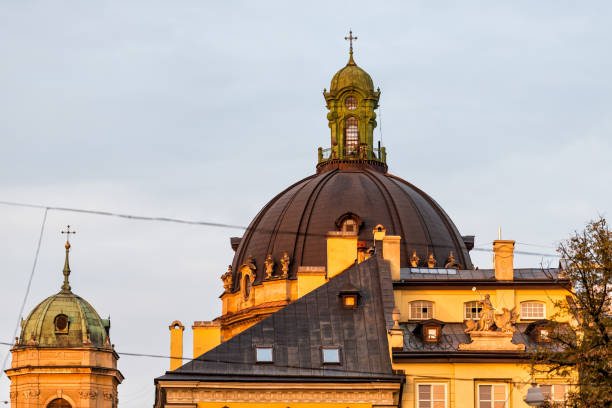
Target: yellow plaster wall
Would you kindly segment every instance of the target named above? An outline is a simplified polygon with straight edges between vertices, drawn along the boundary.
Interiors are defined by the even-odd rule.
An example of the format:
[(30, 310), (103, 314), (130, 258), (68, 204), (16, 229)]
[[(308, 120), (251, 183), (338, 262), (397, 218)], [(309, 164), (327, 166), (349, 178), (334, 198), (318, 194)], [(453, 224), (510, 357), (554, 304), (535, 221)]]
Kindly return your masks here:
[[(446, 322), (464, 322), (464, 302), (480, 300), (479, 294), (468, 289), (431, 289), (423, 290), (395, 289), (394, 294), (396, 303), (400, 310), (400, 322), (409, 320), (409, 303), (416, 300), (426, 300), (434, 303), (434, 318)], [(500, 311), (503, 306), (511, 310), (515, 305), (520, 312), (520, 302), (527, 301), (539, 301), (545, 303), (547, 318), (551, 318), (555, 311), (554, 300), (564, 300), (568, 293), (563, 289), (509, 289), (480, 290), (481, 295), (488, 294), (494, 307)]]
[(327, 282), (326, 276), (326, 272), (324, 268), (322, 271), (316, 272), (303, 272), (298, 270), (297, 277), (297, 292), (296, 299), (301, 297), (325, 283)]
[[(529, 406), (523, 400), (530, 385), (530, 364), (498, 363), (431, 363), (393, 364), (394, 369), (406, 370), (406, 383), (404, 387), (402, 402), (402, 408), (417, 408), (417, 399), (416, 394), (418, 384), (429, 383), (443, 383), (447, 385), (446, 393), (447, 401), (447, 408), (477, 407), (477, 384), (482, 383), (507, 383), (509, 397), (507, 408), (525, 408)], [(556, 378), (548, 378), (540, 377), (535, 380), (539, 383), (571, 383), (572, 379)]]
[(358, 257), (357, 250), (357, 235), (338, 232), (329, 232), (327, 239), (327, 272), (328, 278), (332, 278), (349, 267), (354, 264)]
[(221, 325), (214, 322), (197, 322), (192, 326), (193, 334), (193, 357), (195, 358), (203, 354), (212, 349), (221, 343)]

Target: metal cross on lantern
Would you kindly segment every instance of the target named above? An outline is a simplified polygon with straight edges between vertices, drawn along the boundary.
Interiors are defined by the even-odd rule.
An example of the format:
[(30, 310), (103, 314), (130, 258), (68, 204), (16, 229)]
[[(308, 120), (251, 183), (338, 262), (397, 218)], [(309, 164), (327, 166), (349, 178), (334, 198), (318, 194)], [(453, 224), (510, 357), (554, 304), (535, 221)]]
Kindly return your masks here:
[(72, 234), (76, 234), (76, 231), (71, 231), (70, 228), (71, 228), (69, 224), (68, 226), (67, 224), (66, 231), (61, 231), (62, 234), (66, 234), (67, 236), (67, 243), (69, 243), (70, 235)]

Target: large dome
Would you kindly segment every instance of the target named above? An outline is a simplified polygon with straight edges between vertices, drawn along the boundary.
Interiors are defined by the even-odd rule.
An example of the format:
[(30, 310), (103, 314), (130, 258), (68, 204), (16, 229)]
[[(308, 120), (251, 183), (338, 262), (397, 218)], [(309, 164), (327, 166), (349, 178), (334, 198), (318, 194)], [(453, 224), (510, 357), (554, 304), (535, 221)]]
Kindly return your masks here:
[(444, 267), (452, 250), (455, 259), (462, 267), (472, 268), (471, 260), (463, 239), (450, 218), (434, 200), (418, 188), (400, 178), (387, 173), (379, 166), (371, 166), (364, 163), (341, 163), (318, 169), (319, 173), (299, 181), (276, 196), (262, 209), (252, 222), (237, 247), (232, 269), (235, 275), (240, 267), (251, 255), (257, 269), (255, 285), (263, 280), (264, 260), (269, 253), (278, 261), (286, 251), (291, 260), (289, 278), (295, 278), (299, 266), (326, 266), (326, 236), (329, 231), (337, 230), (337, 221), (344, 215), (350, 213), (356, 215), (362, 222), (358, 240), (366, 242), (367, 246), (373, 245), (372, 230), (380, 223), (386, 228), (388, 235), (401, 235), (401, 267), (410, 267), (410, 258), (414, 250), (420, 259), (420, 265), (426, 266), (429, 254), (433, 253), (439, 267)]

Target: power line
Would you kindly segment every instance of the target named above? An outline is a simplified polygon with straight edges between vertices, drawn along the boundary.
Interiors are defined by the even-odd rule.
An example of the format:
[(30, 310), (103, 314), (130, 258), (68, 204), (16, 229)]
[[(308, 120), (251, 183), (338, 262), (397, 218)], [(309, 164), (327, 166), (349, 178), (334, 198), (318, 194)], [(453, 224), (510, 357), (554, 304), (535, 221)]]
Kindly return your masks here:
[[(19, 328), (20, 322), (30, 290), (38, 259), (47, 217), (48, 209), (45, 209), (40, 231), (39, 237), (35, 253), (35, 255), (31, 271), (26, 288), (18, 316), (17, 321), (14, 332), (13, 337), (16, 337)], [(4, 373), (10, 352), (8, 350), (3, 360), (2, 371), (0, 374)]]
[[(150, 221), (157, 222), (167, 222), (218, 228), (239, 229), (248, 232), (252, 232), (284, 234), (303, 236), (314, 236), (327, 237), (327, 234), (311, 233), (307, 233), (298, 231), (276, 230), (245, 226), (234, 224), (222, 223), (206, 221), (200, 221), (166, 217), (155, 217), (122, 213), (116, 212), (54, 206), (6, 201), (0, 200), (0, 204), (10, 206), (43, 209), (47, 211), (49, 210), (115, 217), (132, 220)], [(514, 251), (515, 254), (549, 257), (560, 257), (559, 255), (524, 251)], [(426, 244), (431, 247), (454, 249), (453, 245)], [(473, 250), (483, 252), (494, 252), (489, 248), (473, 248)], [(407, 242), (408, 244), (419, 245), (425, 245), (421, 242)]]
[[(212, 363), (244, 365), (252, 365), (248, 362), (243, 362), (224, 360), (203, 358), (202, 356), (195, 358), (174, 357), (166, 355), (126, 352), (120, 352), (114, 351), (121, 356), (152, 358), (172, 360), (180, 360), (184, 362), (198, 361)], [(387, 372), (348, 370), (332, 367), (305, 367), (290, 365), (274, 364), (275, 367), (286, 368), (290, 368), (304, 370), (316, 370), (336, 372), (347, 373), (345, 374), (389, 375), (393, 373)], [(479, 377), (470, 378), (466, 377), (454, 377), (431, 375), (421, 374), (423, 373), (415, 374), (406, 373), (406, 375), (422, 378), (432, 378), (449, 380), (472, 381)], [(519, 385), (528, 385), (534, 381), (509, 381), (508, 383)], [(564, 383), (568, 385), (583, 386), (587, 385), (592, 386), (597, 386), (597, 384), (581, 383)], [(0, 345), (13, 346), (14, 344), (0, 341)]]

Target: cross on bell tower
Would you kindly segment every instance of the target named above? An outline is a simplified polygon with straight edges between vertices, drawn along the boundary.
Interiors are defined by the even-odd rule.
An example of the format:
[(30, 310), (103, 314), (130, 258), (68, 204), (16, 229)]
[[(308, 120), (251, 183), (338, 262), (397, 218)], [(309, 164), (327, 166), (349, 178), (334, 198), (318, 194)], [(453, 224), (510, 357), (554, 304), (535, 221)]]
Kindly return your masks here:
[(358, 38), (357, 36), (353, 36), (352, 31), (353, 30), (349, 30), (349, 36), (345, 36), (344, 39), (349, 41), (350, 45), (350, 53), (352, 56), (353, 52), (353, 40), (357, 40)]
[(62, 234), (66, 234), (67, 238), (65, 246), (66, 250), (66, 255), (64, 268), (63, 270), (64, 280), (63, 284), (61, 288), (63, 292), (69, 292), (71, 288), (69, 284), (69, 280), (68, 278), (70, 274), (69, 259), (69, 251), (71, 246), (69, 240), (71, 234), (76, 234), (76, 231), (70, 231), (70, 225), (67, 225), (66, 230), (61, 232)]

